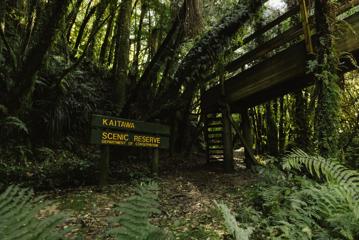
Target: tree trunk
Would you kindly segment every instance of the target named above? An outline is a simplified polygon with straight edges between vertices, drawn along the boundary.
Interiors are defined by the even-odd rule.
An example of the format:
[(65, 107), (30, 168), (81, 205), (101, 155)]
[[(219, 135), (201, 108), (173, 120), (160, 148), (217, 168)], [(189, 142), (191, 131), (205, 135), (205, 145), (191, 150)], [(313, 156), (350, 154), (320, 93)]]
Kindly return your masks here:
[(270, 102), (269, 101), (265, 106), (266, 106), (266, 116), (267, 130), (268, 150), (269, 154), (274, 156), (278, 155), (278, 131), (277, 126), (275, 121), (272, 107)]
[(317, 48), (317, 59), (318, 65), (315, 70), (316, 82), (316, 86), (318, 94), (318, 105), (316, 111), (315, 124), (316, 132), (315, 130), (319, 153), (324, 157), (338, 157), (338, 134), (340, 105), (340, 89), (338, 85), (339, 78), (337, 74), (337, 69), (338, 63), (334, 47), (334, 39), (333, 35), (334, 29), (335, 14), (333, 8), (333, 4), (327, 0), (315, 0), (315, 11), (317, 35), (319, 36), (319, 40)]
[(306, 151), (308, 150), (309, 141), (309, 137), (310, 133), (309, 134), (308, 119), (306, 106), (306, 102), (305, 95), (304, 97), (302, 91), (300, 91), (294, 94), (295, 107), (294, 105), (294, 109), (294, 139), (295, 145), (302, 149)]
[(129, 46), (130, 28), (130, 24), (132, 4), (132, 0), (124, 0), (121, 5), (120, 11), (117, 20), (117, 31), (116, 40), (115, 57), (112, 71), (114, 84), (114, 101), (117, 106), (117, 111), (121, 112), (125, 102), (126, 96), (125, 97), (126, 92), (128, 66), (129, 62)]
[(143, 24), (145, 16), (148, 10), (148, 7), (147, 2), (142, 2), (141, 5), (141, 12), (138, 26), (138, 30), (136, 36), (136, 43), (135, 52), (131, 69), (131, 78), (133, 82), (136, 82), (138, 78), (139, 72), (139, 57), (141, 50), (142, 42), (142, 38)]
[(111, 2), (111, 6), (110, 13), (111, 15), (109, 20), (108, 23), (105, 35), (103, 42), (101, 46), (99, 58), (99, 63), (103, 65), (105, 64), (108, 48), (109, 42), (110, 44), (110, 39), (112, 35), (114, 22), (115, 17), (116, 13), (115, 14), (116, 8), (116, 3), (114, 0)]
[[(253, 139), (252, 128), (250, 122), (249, 113), (248, 109), (243, 109), (241, 113), (242, 126), (243, 132), (243, 137), (244, 137), (249, 148), (252, 149), (253, 147)], [(254, 164), (255, 164), (252, 160), (250, 156), (250, 154), (246, 149), (245, 152), (245, 156), (244, 161), (247, 169), (251, 169)]]
[(73, 55), (74, 57), (77, 53), (79, 47), (83, 38), (83, 36), (85, 32), (86, 27), (91, 18), (96, 11), (98, 5), (94, 5), (96, 6), (92, 7), (88, 14), (86, 15), (81, 24), (76, 40), (73, 51)]
[(96, 16), (93, 24), (92, 27), (90, 35), (93, 36), (93, 40), (90, 43), (87, 51), (87, 55), (91, 58), (93, 58), (94, 54), (94, 48), (96, 45), (96, 37), (98, 30), (98, 29), (100, 26), (104, 16), (104, 14), (111, 0), (101, 0), (101, 1), (98, 6), (96, 12)]
[(286, 136), (286, 110), (284, 104), (284, 97), (281, 97), (279, 100), (280, 115), (279, 120), (279, 153), (282, 154), (283, 154), (285, 150)]
[(14, 115), (24, 111), (28, 105), (31, 105), (31, 99), (35, 81), (35, 75), (40, 68), (45, 56), (51, 45), (57, 32), (57, 29), (62, 18), (66, 12), (70, 0), (54, 0), (49, 2), (46, 14), (40, 19), (41, 23), (41, 27), (34, 38), (35, 39), (33, 45), (24, 59), (15, 76), (16, 82), (17, 83), (10, 95), (8, 105), (10, 110)]
[(67, 32), (66, 37), (67, 41), (70, 42), (71, 32), (73, 26), (75, 22), (81, 5), (83, 1), (84, 0), (77, 0), (76, 3), (70, 13), (67, 17), (66, 21), (68, 24)]

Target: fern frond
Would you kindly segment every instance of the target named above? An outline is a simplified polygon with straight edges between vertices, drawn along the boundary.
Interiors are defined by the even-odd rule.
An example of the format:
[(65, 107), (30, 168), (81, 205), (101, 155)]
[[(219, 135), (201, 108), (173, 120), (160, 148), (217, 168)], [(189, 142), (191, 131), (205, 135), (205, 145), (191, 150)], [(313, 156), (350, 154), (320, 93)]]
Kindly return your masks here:
[(121, 225), (119, 227), (115, 227), (111, 229), (108, 233), (114, 237), (119, 240), (141, 240), (164, 239), (171, 239), (170, 235), (162, 230), (150, 224), (149, 219), (153, 213), (160, 213), (159, 209), (158, 196), (158, 192), (159, 188), (156, 183), (150, 183), (148, 184), (140, 185), (136, 190), (136, 195), (132, 196), (128, 200), (124, 202), (119, 204), (118, 209), (121, 213), (121, 215), (112, 219), (111, 221)]
[(234, 216), (226, 205), (221, 203), (217, 203), (215, 200), (215, 203), (218, 208), (222, 214), (224, 219), (224, 223), (227, 229), (231, 235), (235, 237), (236, 240), (249, 240), (249, 238), (253, 232), (254, 228), (250, 227), (246, 228), (240, 228)]
[[(352, 199), (343, 188), (337, 185), (321, 185), (317, 184), (315, 185), (297, 192), (292, 195), (292, 199), (300, 199), (306, 202), (303, 204), (299, 204), (294, 210), (298, 212), (302, 215), (307, 215), (314, 219), (316, 219), (321, 223), (324, 221), (328, 223), (334, 231), (342, 235), (346, 239), (356, 239), (359, 235), (359, 202)], [(290, 211), (287, 216), (293, 216), (292, 211)], [(293, 221), (297, 223), (297, 220)]]
[(20, 130), (26, 133), (27, 134), (29, 133), (28, 129), (25, 123), (18, 118), (17, 117), (9, 116), (7, 117), (1, 121), (0, 120), (0, 125), (8, 126), (12, 126), (15, 127)]
[(305, 166), (312, 175), (320, 178), (324, 176), (328, 182), (333, 182), (338, 184), (351, 194), (352, 197), (357, 200), (359, 199), (359, 174), (357, 171), (353, 170), (347, 168), (341, 164), (332, 160), (328, 160), (323, 158), (319, 156), (311, 156), (301, 150), (295, 150), (286, 157), (283, 166), (286, 170), (295, 169), (300, 170), (303, 165)]
[(5, 240), (43, 240), (62, 239), (62, 234), (55, 229), (57, 225), (64, 221), (64, 216), (60, 214), (54, 215), (42, 220), (38, 218), (39, 211), (47, 207), (48, 203), (44, 202), (41, 197), (34, 199), (32, 191), (14, 186), (9, 186), (0, 196), (0, 239)]

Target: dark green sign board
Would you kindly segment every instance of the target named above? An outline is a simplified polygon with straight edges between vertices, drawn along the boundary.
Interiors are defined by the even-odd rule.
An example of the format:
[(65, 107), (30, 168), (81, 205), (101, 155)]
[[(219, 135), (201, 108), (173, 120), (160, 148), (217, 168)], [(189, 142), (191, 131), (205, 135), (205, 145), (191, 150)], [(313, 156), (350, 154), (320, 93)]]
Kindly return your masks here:
[(91, 143), (96, 144), (107, 145), (128, 146), (137, 147), (160, 148), (165, 149), (169, 148), (169, 138), (170, 130), (168, 126), (160, 124), (154, 123), (150, 123), (139, 121), (132, 120), (128, 119), (117, 118), (99, 115), (93, 115), (91, 123), (92, 127), (91, 136)]

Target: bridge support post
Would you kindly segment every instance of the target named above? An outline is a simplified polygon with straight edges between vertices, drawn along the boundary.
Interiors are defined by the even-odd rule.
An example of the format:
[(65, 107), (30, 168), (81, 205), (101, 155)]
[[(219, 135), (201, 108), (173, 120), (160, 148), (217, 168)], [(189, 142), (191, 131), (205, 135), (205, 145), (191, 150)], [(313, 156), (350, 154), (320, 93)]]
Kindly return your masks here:
[(233, 152), (233, 147), (232, 130), (230, 118), (229, 114), (230, 114), (229, 110), (225, 107), (223, 107), (222, 110), (223, 131), (223, 137), (224, 157), (224, 169), (226, 172), (230, 172), (234, 171)]
[[(247, 108), (241, 110), (242, 129), (243, 135), (244, 138), (249, 148), (252, 149), (253, 147), (253, 134), (250, 122), (248, 110)], [(254, 163), (247, 149), (245, 149), (245, 156), (244, 161), (247, 169), (251, 169)]]

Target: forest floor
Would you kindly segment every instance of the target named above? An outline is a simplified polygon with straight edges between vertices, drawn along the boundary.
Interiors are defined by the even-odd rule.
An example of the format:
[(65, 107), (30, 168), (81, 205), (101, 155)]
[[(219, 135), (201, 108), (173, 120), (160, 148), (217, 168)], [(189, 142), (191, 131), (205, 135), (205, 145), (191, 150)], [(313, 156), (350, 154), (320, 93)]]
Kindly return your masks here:
[[(236, 209), (245, 197), (242, 190), (254, 184), (255, 179), (248, 170), (238, 169), (233, 173), (229, 174), (224, 173), (219, 166), (214, 164), (209, 166), (199, 166), (188, 169), (176, 170), (162, 173), (160, 176), (154, 179), (158, 184), (160, 188), (159, 196), (161, 207), (160, 206), (161, 214), (157, 215), (152, 218), (152, 224), (162, 227), (174, 233), (176, 239), (225, 239), (226, 234), (221, 215), (215, 207), (214, 201), (223, 202), (232, 209)], [(63, 212), (68, 216), (66, 221), (62, 227), (71, 229), (69, 237), (81, 234), (83, 239), (106, 239), (105, 234), (108, 229), (109, 218), (115, 215), (114, 206), (127, 198), (133, 194), (136, 186), (141, 180), (129, 180), (112, 184), (100, 190), (96, 187), (84, 187), (48, 193), (48, 197), (54, 201), (53, 212)]]

